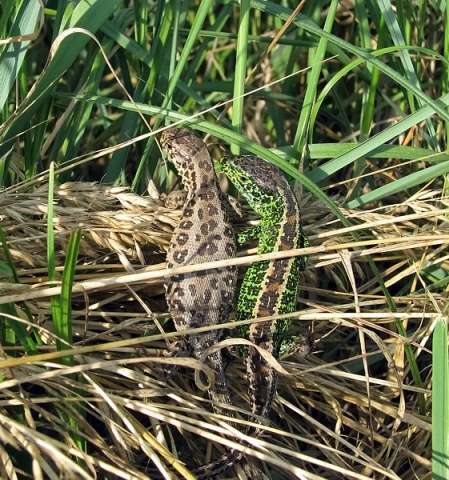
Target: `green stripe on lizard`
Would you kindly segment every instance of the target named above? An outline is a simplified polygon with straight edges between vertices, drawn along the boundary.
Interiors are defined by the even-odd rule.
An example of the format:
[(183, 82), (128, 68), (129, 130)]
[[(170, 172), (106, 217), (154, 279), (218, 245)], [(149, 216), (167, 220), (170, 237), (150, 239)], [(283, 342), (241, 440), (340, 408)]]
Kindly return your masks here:
[[(221, 161), (222, 169), (254, 210), (261, 218), (259, 225), (245, 231), (238, 235), (237, 242), (241, 244), (251, 239), (259, 239), (258, 254), (308, 247), (309, 243), (301, 227), (300, 209), (296, 198), (282, 172), (276, 167), (254, 156), (226, 156)], [(289, 313), (296, 310), (300, 273), (306, 266), (307, 256), (302, 256), (270, 261), (262, 261), (251, 264), (246, 273), (239, 294), (236, 310), (236, 320), (245, 320)], [(252, 413), (264, 417), (268, 416), (276, 389), (277, 373), (268, 365), (255, 348), (250, 347), (247, 362), (249, 385), (250, 408)], [(268, 351), (276, 358), (285, 355), (288, 350), (294, 350), (293, 343), (297, 341), (304, 346), (304, 339), (289, 339), (287, 335), (291, 322), (290, 318), (280, 320), (263, 322), (239, 328), (240, 334), (252, 342)]]

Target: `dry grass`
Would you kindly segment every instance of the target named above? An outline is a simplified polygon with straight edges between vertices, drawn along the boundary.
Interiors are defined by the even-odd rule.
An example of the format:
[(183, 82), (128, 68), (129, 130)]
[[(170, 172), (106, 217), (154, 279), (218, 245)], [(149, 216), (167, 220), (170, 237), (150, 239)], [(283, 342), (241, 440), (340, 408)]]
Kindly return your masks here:
[[(160, 201), (132, 194), (126, 188), (110, 188), (92, 183), (68, 183), (56, 189), (55, 226), (59, 265), (64, 263), (64, 249), (71, 231), (80, 226), (84, 229), (73, 309), (75, 366), (67, 368), (58, 363), (52, 330), (49, 292), (55, 294), (46, 285), (46, 189), (5, 191), (0, 198), (0, 216), (23, 285), (2, 282), (2, 303), (19, 301), (31, 310), (43, 339), (42, 354), (34, 358), (20, 356), (20, 348), (4, 348), (0, 368), (4, 378), (0, 396), (2, 478), (59, 478), (60, 471), (69, 478), (147, 478), (155, 464), (182, 468), (175, 458), (200, 464), (216, 457), (225, 445), (237, 445), (241, 436), (211, 412), (203, 393), (196, 389), (191, 368), (162, 381), (157, 366), (161, 352), (174, 335), (160, 334), (174, 330), (168, 320), (163, 296), (164, 252), (180, 212), (165, 209)], [(301, 307), (294, 317), (292, 332), (303, 332), (313, 319), (317, 351), (305, 360), (293, 357), (281, 362), (291, 375), (281, 377), (269, 429), (246, 450), (261, 461), (268, 478), (421, 478), (430, 478), (430, 419), (425, 415), (430, 389), (430, 337), (440, 308), (447, 302), (443, 296), (423, 290), (419, 272), (428, 263), (448, 268), (449, 226), (445, 215), (449, 202), (428, 191), (416, 195), (407, 202), (370, 212), (344, 211), (356, 223), (361, 242), (355, 242), (324, 208), (310, 197), (303, 199), (303, 221), (312, 246), (309, 264), (303, 281)], [(234, 359), (227, 369), (236, 406), (247, 408), (246, 383), (244, 364)], [(56, 405), (74, 419), (88, 446), (84, 454), (68, 436), (68, 424), (56, 414)], [(390, 312), (367, 260), (370, 255), (395, 301), (397, 314)], [(421, 373), (422, 387), (418, 388), (411, 377), (404, 351), (404, 344), (409, 342)], [(401, 296), (403, 282), (412, 282), (414, 295)], [(395, 322), (401, 322), (408, 334), (407, 340), (397, 333)], [(20, 419), (14, 413), (19, 405), (26, 414)]]
[[(446, 313), (449, 229), (447, 217), (449, 200), (441, 197), (448, 173), (447, 134), (447, 16), (431, 2), (381, 2), (367, 9), (359, 2), (331, 2), (325, 10), (319, 2), (301, 2), (294, 13), (273, 2), (252, 2), (249, 28), (245, 32), (242, 10), (227, 2), (191, 2), (174, 15), (175, 3), (121, 2), (49, 2), (44, 13), (42, 2), (7, 0), (1, 4), (3, 48), (0, 60), (0, 117), (0, 235), (4, 230), (20, 283), (16, 282), (0, 254), (0, 338), (8, 338), (0, 353), (0, 479), (141, 479), (154, 478), (153, 469), (171, 468), (173, 478), (193, 478), (178, 460), (196, 466), (217, 457), (227, 445), (243, 449), (271, 479), (431, 479), (431, 412), (443, 411), (448, 399), (435, 393), (432, 403), (432, 334), (441, 312)], [(293, 315), (292, 333), (302, 333), (313, 323), (317, 350), (305, 360), (294, 356), (280, 362), (290, 375), (281, 375), (270, 422), (261, 438), (242, 445), (240, 434), (211, 412), (206, 395), (194, 385), (195, 360), (163, 358), (164, 350), (176, 337), (164, 298), (165, 253), (180, 212), (165, 209), (159, 199), (140, 196), (150, 182), (157, 191), (171, 190), (176, 175), (165, 170), (151, 129), (180, 120), (220, 142), (245, 151), (264, 146), (278, 153), (304, 153), (304, 171), (316, 191), (346, 192), (355, 206), (367, 193), (374, 193), (373, 210), (340, 210), (356, 226), (344, 229), (321, 200), (305, 196), (302, 207), (304, 224), (311, 243), (298, 311)], [(56, 352), (54, 300), (61, 292), (60, 284), (48, 282), (47, 249), (48, 185), (37, 180), (55, 163), (57, 181), (80, 178), (133, 186), (112, 188), (94, 183), (66, 183), (56, 189), (54, 221), (57, 273), (63, 272), (70, 235), (79, 227), (83, 230), (70, 314), (73, 336), (69, 351)], [(226, 368), (235, 406), (244, 411), (248, 407), (246, 371), (242, 362), (233, 359)], [(28, 356), (9, 326), (19, 321), (44, 340), (38, 355)], [(435, 475), (447, 468), (447, 424), (439, 444), (433, 442)], [(186, 365), (170, 378), (161, 377), (160, 362)], [(242, 251), (234, 263), (248, 264), (251, 251)], [(19, 33), (27, 40), (34, 31), (37, 37), (30, 45), (17, 43)], [(228, 123), (242, 123), (245, 142)], [(346, 199), (336, 196), (334, 201), (342, 207)], [(381, 289), (376, 267), (388, 291)], [(190, 113), (202, 122), (191, 124)], [(16, 15), (24, 29), (16, 30)], [(269, 150), (257, 154), (268, 160)], [(73, 365), (63, 363), (72, 354)], [(224, 477), (236, 476), (232, 469)]]

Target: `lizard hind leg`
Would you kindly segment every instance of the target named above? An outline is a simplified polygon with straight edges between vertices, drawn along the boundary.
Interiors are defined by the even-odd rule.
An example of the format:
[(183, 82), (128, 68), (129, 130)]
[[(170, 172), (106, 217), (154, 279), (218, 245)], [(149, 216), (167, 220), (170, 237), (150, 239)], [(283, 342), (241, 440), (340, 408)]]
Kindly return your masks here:
[(311, 354), (314, 350), (315, 344), (312, 330), (308, 330), (310, 331), (305, 335), (293, 335), (286, 338), (280, 343), (279, 352), (279, 358), (284, 359), (294, 354), (298, 354), (300, 357), (304, 358)]
[(205, 362), (211, 367), (215, 374), (215, 380), (213, 385), (209, 389), (209, 394), (210, 398), (213, 402), (213, 407), (215, 412), (230, 417), (235, 417), (235, 412), (231, 409), (225, 407), (232, 407), (232, 403), (229, 389), (228, 387), (224, 370), (222, 356), (220, 350), (208, 356)]

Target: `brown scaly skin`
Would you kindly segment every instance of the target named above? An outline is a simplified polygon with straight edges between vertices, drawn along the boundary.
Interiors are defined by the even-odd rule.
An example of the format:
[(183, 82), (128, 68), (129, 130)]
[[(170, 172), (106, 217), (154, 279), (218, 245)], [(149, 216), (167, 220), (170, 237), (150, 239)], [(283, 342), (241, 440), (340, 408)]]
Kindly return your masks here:
[[(214, 171), (213, 164), (205, 144), (189, 130), (185, 128), (171, 128), (163, 132), (160, 137), (161, 144), (181, 175), (187, 194), (180, 223), (175, 229), (167, 256), (167, 268), (171, 268), (232, 258), (236, 256), (236, 241), (229, 214)], [(237, 267), (229, 267), (167, 277), (165, 282), (166, 298), (171, 316), (178, 331), (204, 326), (226, 323), (235, 292), (237, 277)], [(207, 357), (206, 361), (215, 373), (215, 384), (208, 390), (216, 411), (232, 416), (229, 411), (223, 412), (219, 405), (232, 405), (224, 372), (221, 352), (219, 351)], [(214, 462), (199, 467), (193, 471), (197, 479), (213, 478), (233, 465), (240, 457), (238, 452), (231, 451)], [(210, 332), (187, 336), (186, 341), (190, 354), (196, 358), (201, 358), (204, 351), (219, 340), (219, 329)]]
[[(209, 153), (203, 141), (186, 128), (173, 128), (163, 131), (159, 140), (181, 176), (187, 193), (181, 221), (173, 233), (167, 257), (167, 268), (171, 268), (232, 258), (236, 256), (236, 247), (235, 236), (228, 212), (222, 201), (222, 195)], [(234, 295), (237, 277), (236, 267), (228, 267), (167, 277), (165, 282), (166, 298), (171, 316), (178, 331), (205, 326), (216, 325), (227, 322), (230, 308)], [(221, 352), (217, 351), (206, 358), (206, 363), (215, 371), (215, 382), (208, 392), (214, 402), (216, 411), (223, 413), (218, 404), (231, 404), (223, 367)], [(220, 329), (188, 336), (186, 341), (189, 352), (193, 357), (200, 359), (206, 349), (218, 342)]]
[[(166, 130), (161, 137), (161, 142), (181, 175), (188, 192), (181, 222), (175, 231), (167, 260), (168, 268), (234, 257), (236, 248), (232, 228), (214, 172), (212, 163), (204, 143), (185, 128)], [(285, 178), (280, 170), (258, 158), (244, 157), (225, 157), (222, 161), (223, 169), (257, 213), (263, 217), (260, 225), (239, 235), (239, 244), (249, 239), (259, 238), (259, 253), (298, 248), (309, 245), (301, 229), (298, 204)], [(166, 281), (166, 296), (177, 330), (226, 322), (235, 287), (236, 269), (228, 268), (171, 277)], [(296, 258), (255, 263), (250, 266), (243, 282), (237, 307), (237, 318), (241, 320), (291, 312), (295, 310), (300, 270), (304, 268), (306, 258)], [(267, 418), (276, 391), (277, 375), (254, 348), (249, 348), (247, 363), (251, 412)], [(264, 322), (240, 329), (241, 334), (277, 357), (285, 355), (289, 320)], [(218, 459), (193, 471), (197, 478), (212, 478), (232, 466), (244, 456), (241, 452), (231, 449)], [(212, 400), (226, 404), (230, 404), (220, 353), (209, 356), (207, 362), (215, 370), (217, 382), (210, 392)], [(218, 330), (208, 334), (190, 336), (186, 340), (194, 357), (199, 358), (208, 347), (218, 341)], [(250, 435), (258, 435), (258, 428), (249, 428), (246, 433)]]

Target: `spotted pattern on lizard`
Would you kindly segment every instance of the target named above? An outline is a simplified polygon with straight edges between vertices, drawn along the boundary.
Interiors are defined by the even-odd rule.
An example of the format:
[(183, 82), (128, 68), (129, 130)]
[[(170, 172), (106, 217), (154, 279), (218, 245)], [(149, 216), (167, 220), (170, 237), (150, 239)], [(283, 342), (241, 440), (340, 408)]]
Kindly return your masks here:
[[(162, 135), (161, 142), (174, 162), (188, 190), (187, 201), (183, 211), (183, 219), (174, 233), (166, 266), (172, 267), (232, 257), (235, 253), (235, 245), (230, 224), (217, 183), (209, 155), (203, 143), (187, 129), (171, 129)], [(259, 254), (304, 247), (309, 244), (301, 229), (299, 209), (296, 199), (280, 170), (256, 157), (225, 157), (222, 161), (222, 168), (262, 219), (258, 227), (248, 230), (239, 235), (239, 243), (259, 238)], [(166, 297), (177, 329), (181, 331), (192, 327), (226, 322), (235, 282), (235, 268), (206, 271), (203, 275), (194, 274), (171, 276), (166, 283)], [(249, 267), (242, 285), (237, 308), (237, 319), (241, 320), (291, 312), (295, 310), (300, 272), (305, 267), (306, 257), (255, 263)], [(276, 389), (277, 374), (263, 359), (254, 348), (249, 348), (247, 365), (251, 411), (256, 415), (268, 416)], [(242, 328), (240, 333), (277, 357), (283, 354), (290, 320), (269, 321)], [(243, 457), (241, 452), (232, 449), (215, 461), (193, 471), (197, 478), (212, 478), (225, 470)], [(208, 362), (215, 371), (217, 381), (210, 394), (215, 401), (226, 404), (230, 402), (222, 365), (221, 354), (208, 357)], [(187, 342), (195, 357), (200, 358), (205, 349), (218, 340), (217, 333), (208, 336), (203, 334), (189, 337)], [(247, 429), (247, 434), (257, 433), (257, 429)], [(217, 292), (220, 284), (223, 288), (221, 297)], [(307, 349), (301, 339), (303, 353)], [(225, 251), (225, 256), (216, 256)]]
[[(228, 211), (224, 204), (211, 158), (205, 144), (189, 130), (185, 128), (171, 128), (161, 133), (160, 142), (182, 178), (187, 194), (181, 220), (173, 233), (167, 257), (167, 268), (172, 268), (232, 258), (236, 256), (236, 242)], [(172, 275), (166, 278), (165, 284), (166, 298), (171, 316), (177, 330), (181, 332), (187, 329), (220, 324), (228, 321), (228, 315), (233, 299), (236, 285), (237, 271), (235, 267), (227, 267), (204, 270), (200, 272)], [(208, 392), (218, 413), (227, 413), (219, 405), (231, 405), (230, 398), (223, 367), (221, 351), (208, 355), (206, 362), (215, 372), (215, 382)], [(195, 358), (200, 359), (207, 348), (218, 342), (220, 330), (216, 329), (212, 331), (188, 335), (186, 341), (189, 352)]]

